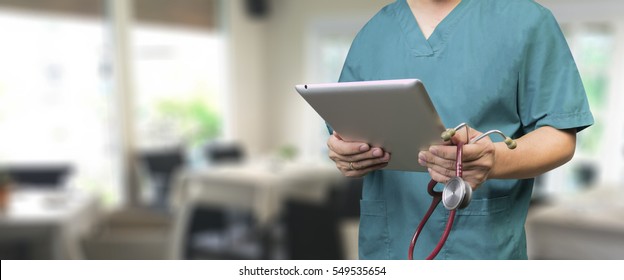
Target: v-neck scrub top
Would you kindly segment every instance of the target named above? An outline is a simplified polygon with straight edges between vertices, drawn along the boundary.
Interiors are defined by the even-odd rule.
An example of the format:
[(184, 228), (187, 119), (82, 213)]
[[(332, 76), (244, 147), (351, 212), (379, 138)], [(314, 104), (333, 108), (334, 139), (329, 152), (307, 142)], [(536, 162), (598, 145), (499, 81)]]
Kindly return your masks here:
[[(453, 127), (463, 122), (480, 131), (498, 129), (516, 139), (542, 126), (549, 126), (559, 129), (575, 128), (579, 131), (592, 124), (593, 119), (576, 65), (560, 29), (551, 12), (533, 1), (525, 0), (462, 0), (436, 28), (428, 40), (423, 35), (414, 16), (405, 0), (399, 0), (384, 7), (363, 27), (354, 40), (344, 65), (340, 78), (341, 82), (356, 81), (416, 78), (422, 80), (445, 126)], [(473, 199), (468, 207), (458, 211), (452, 231), (437, 259), (527, 259), (526, 240), (524, 227), (534, 179), (508, 180), (490, 179), (473, 193)], [(410, 240), (418, 224), (430, 205), (431, 198), (426, 189), (430, 178), (428, 173), (382, 170), (366, 174), (360, 208), (359, 259), (407, 259)], [(440, 204), (421, 233), (414, 254), (414, 259), (424, 259), (434, 248), (442, 234), (449, 212)], [(492, 141), (502, 141), (494, 136)]]

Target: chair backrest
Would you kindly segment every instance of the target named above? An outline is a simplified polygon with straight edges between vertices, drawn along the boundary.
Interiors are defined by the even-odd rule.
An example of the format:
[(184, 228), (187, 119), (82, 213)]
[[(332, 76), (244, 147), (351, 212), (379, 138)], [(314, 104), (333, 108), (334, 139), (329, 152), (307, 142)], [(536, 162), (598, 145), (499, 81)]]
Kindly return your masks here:
[(144, 152), (140, 154), (140, 159), (147, 172), (151, 175), (169, 175), (174, 172), (184, 164), (184, 152), (180, 149), (170, 149), (166, 150), (163, 150)]
[(225, 143), (218, 143), (216, 142), (208, 144), (205, 148), (205, 156), (207, 161), (212, 164), (237, 163), (239, 163), (243, 161), (245, 157), (245, 152), (243, 147), (238, 143), (233, 142)]
[(164, 149), (149, 151), (143, 151), (138, 156), (141, 172), (147, 179), (150, 184), (153, 191), (155, 191), (154, 201), (149, 202), (151, 206), (161, 210), (166, 210), (168, 206), (169, 195), (169, 191), (176, 172), (179, 168), (183, 167), (185, 162), (184, 151), (180, 148), (173, 148), (169, 149)]
[(362, 196), (363, 186), (363, 178), (349, 178), (341, 181), (342, 186), (337, 186), (332, 189), (330, 193), (330, 202), (335, 208), (336, 213), (338, 214), (340, 218), (355, 218), (359, 219), (360, 215), (360, 200)]
[(287, 200), (285, 203), (284, 219), (286, 234), (287, 253), (289, 259), (298, 260), (336, 260), (344, 258), (343, 246), (340, 237), (340, 233), (338, 216), (331, 205), (327, 203), (318, 204), (309, 202), (293, 200)]
[(31, 165), (19, 165), (0, 167), (0, 170), (4, 170), (11, 180), (19, 186), (40, 187), (59, 187), (64, 185), (65, 181), (72, 171), (71, 165), (66, 164), (35, 164)]

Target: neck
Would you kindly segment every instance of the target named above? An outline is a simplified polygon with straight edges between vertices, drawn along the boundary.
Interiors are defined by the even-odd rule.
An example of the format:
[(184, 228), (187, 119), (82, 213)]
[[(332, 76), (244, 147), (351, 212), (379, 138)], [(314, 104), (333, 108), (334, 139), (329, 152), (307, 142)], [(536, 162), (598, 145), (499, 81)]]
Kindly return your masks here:
[(449, 6), (453, 7), (457, 5), (462, 0), (408, 0), (413, 6), (424, 7), (438, 8), (449, 7)]
[(422, 32), (427, 40), (439, 23), (458, 5), (461, 0), (408, 0), (408, 4), (417, 21)]

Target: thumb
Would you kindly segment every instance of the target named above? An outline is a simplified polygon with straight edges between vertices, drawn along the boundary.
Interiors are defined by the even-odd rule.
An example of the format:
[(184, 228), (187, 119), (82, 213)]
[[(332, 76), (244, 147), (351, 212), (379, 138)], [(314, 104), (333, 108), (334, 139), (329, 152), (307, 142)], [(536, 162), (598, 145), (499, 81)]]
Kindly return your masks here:
[(465, 127), (457, 131), (456, 131), (455, 135), (451, 138), (451, 143), (456, 144), (461, 143), (466, 144), (471, 140), (476, 137), (477, 137), (482, 134), (481, 132), (468, 126)]
[(344, 140), (343, 139), (336, 131), (333, 131), (333, 135), (340, 140)]

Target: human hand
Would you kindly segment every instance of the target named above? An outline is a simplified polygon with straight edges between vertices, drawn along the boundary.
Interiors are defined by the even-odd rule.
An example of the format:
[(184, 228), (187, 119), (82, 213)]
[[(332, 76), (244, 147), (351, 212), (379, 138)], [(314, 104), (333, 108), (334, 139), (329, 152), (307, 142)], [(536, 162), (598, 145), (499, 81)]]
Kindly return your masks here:
[[(428, 167), (428, 171), (432, 179), (441, 183), (445, 183), (456, 175), (456, 167), (457, 143), (464, 143), (463, 150), (463, 179), (471, 186), (473, 190), (478, 188), (481, 184), (487, 180), (495, 162), (495, 146), (488, 136), (473, 144), (467, 144), (468, 140), (466, 134), (466, 129), (458, 130), (450, 140), (442, 145), (433, 145), (426, 151), (419, 152), (419, 164)], [(468, 127), (470, 139), (477, 137), (483, 133)]]
[(367, 143), (357, 142), (350, 142), (344, 141), (338, 133), (334, 132), (329, 138), (327, 142), (329, 150), (329, 158), (333, 160), (338, 168), (344, 176), (351, 177), (361, 177), (372, 171), (384, 168), (388, 163), (390, 159), (390, 154), (377, 147), (371, 147)]

